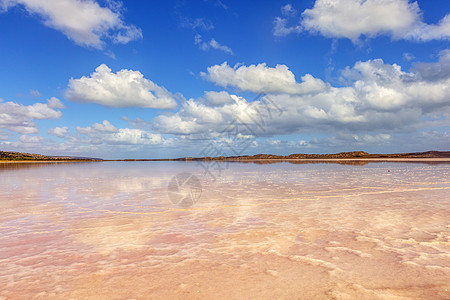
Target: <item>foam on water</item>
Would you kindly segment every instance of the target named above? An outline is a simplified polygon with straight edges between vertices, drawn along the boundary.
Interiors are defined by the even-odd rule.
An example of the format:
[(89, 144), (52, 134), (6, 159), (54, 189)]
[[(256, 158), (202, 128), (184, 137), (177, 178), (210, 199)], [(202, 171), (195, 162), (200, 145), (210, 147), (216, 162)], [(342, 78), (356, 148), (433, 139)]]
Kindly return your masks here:
[[(376, 163), (361, 165), (307, 164), (278, 163), (265, 165), (232, 163), (212, 182), (195, 163), (163, 162), (129, 163), (47, 164), (19, 166), (0, 169), (0, 265), (0, 299), (71, 299), (182, 299), (186, 298), (331, 299), (446, 299), (450, 298), (450, 175), (450, 164)], [(173, 176), (182, 172), (192, 172), (201, 179), (203, 189), (200, 197), (193, 207), (178, 207), (168, 199), (167, 186)]]

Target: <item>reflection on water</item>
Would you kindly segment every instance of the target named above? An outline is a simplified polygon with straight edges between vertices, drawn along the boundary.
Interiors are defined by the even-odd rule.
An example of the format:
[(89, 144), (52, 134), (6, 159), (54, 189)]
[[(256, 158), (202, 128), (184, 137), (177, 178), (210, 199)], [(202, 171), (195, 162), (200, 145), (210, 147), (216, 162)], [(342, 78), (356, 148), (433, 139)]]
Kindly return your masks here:
[(0, 160), (0, 172), (15, 170), (27, 168), (32, 168), (47, 167), (63, 165), (78, 164), (82, 164), (82, 162), (32, 162), (1, 162)]
[[(294, 164), (290, 163), (266, 164), (230, 163), (214, 183), (204, 176), (196, 163), (170, 162), (106, 162), (94, 163), (0, 165), (0, 298), (13, 299), (113, 299), (258, 298), (351, 299), (359, 297), (366, 299), (450, 299), (450, 192), (450, 166), (446, 164), (436, 165), (397, 163), (380, 163), (361, 166), (330, 164)], [(190, 209), (176, 206), (168, 199), (167, 186), (173, 176), (182, 172), (193, 173), (202, 180), (202, 196)]]
[(371, 163), (371, 164), (391, 162), (392, 163), (403, 163), (426, 164), (434, 165), (441, 164), (450, 164), (450, 160), (446, 159), (426, 159), (422, 160), (418, 159), (415, 161), (405, 159), (393, 160), (386, 160), (384, 161), (380, 159), (369, 160), (347, 159), (321, 159), (323, 160), (317, 159), (318, 160), (311, 159), (307, 160), (301, 159), (295, 160), (293, 159), (288, 160), (258, 160), (240, 161), (236, 163), (243, 163), (266, 164), (284, 163), (297, 164), (329, 164), (352, 165), (358, 165), (363, 166)]

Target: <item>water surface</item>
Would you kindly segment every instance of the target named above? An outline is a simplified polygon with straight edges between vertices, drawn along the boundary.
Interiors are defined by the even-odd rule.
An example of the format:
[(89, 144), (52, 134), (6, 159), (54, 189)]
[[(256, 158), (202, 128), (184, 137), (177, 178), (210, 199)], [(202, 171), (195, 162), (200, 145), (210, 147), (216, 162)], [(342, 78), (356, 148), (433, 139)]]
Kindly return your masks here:
[[(0, 164), (0, 299), (234, 299), (421, 299), (450, 299), (450, 164), (388, 163), (363, 163), (359, 165), (278, 163), (274, 164), (222, 163), (220, 174), (215, 170), (215, 181), (195, 162), (101, 162), (97, 163), (45, 164)], [(178, 173), (192, 173), (200, 179), (202, 190), (194, 205), (189, 207), (176, 206), (168, 197), (167, 185)]]

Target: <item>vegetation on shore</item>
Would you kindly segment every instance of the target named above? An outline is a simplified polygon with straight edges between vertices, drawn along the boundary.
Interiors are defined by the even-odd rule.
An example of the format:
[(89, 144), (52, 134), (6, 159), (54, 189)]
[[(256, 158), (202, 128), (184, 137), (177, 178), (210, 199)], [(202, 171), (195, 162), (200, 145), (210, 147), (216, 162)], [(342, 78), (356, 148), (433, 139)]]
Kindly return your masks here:
[[(362, 151), (354, 151), (352, 152), (344, 152), (333, 154), (293, 154), (285, 156), (266, 154), (259, 154), (251, 156), (231, 156), (227, 157), (223, 156), (217, 157), (189, 157), (169, 159), (125, 159), (119, 161), (244, 161), (267, 160), (288, 160), (311, 159), (323, 160), (324, 159), (384, 159), (427, 158), (450, 158), (450, 151), (432, 151), (412, 153), (380, 154), (372, 154)], [(102, 159), (96, 158), (80, 157), (58, 156), (49, 156), (38, 154), (23, 153), (19, 152), (0, 151), (0, 161), (105, 161)]]
[(17, 152), (4, 151), (0, 151), (0, 161), (97, 161), (102, 159), (93, 158), (81, 157), (59, 156), (50, 156), (38, 154), (25, 153)]
[(367, 159), (406, 158), (450, 158), (450, 151), (432, 151), (412, 153), (382, 154), (372, 154), (362, 151), (355, 151), (351, 152), (344, 152), (333, 154), (293, 154), (285, 156), (266, 154), (259, 154), (251, 156), (231, 156), (227, 157), (223, 156), (215, 157), (190, 157), (170, 159), (128, 159), (125, 161), (244, 161), (267, 160), (287, 160), (310, 159), (315, 159), (319, 160), (326, 159)]

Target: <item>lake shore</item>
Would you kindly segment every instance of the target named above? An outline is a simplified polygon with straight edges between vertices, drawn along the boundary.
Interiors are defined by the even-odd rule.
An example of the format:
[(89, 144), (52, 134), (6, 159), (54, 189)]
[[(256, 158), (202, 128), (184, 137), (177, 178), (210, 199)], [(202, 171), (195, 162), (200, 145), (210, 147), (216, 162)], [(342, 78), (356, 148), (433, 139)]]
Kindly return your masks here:
[[(354, 162), (360, 161), (375, 162), (450, 162), (450, 158), (330, 158), (314, 159), (308, 158), (278, 159), (240, 159), (236, 159), (228, 158), (230, 159), (210, 160), (203, 159), (189, 160), (185, 160), (187, 162), (240, 162), (244, 163), (249, 162), (320, 162), (339, 162), (343, 161)], [(151, 162), (164, 161), (182, 161), (184, 160), (165, 159), (125, 159), (123, 160), (57, 160), (53, 161), (45, 160), (0, 160), (0, 163), (63, 163), (74, 162), (72, 163), (81, 162), (140, 162), (147, 161)]]
[(57, 160), (53, 161), (47, 160), (0, 160), (0, 164), (3, 163), (69, 163), (88, 162), (103, 162), (103, 160)]

